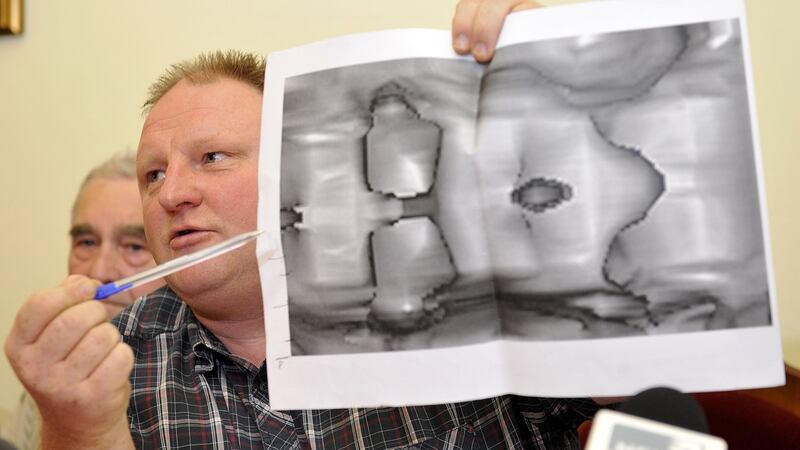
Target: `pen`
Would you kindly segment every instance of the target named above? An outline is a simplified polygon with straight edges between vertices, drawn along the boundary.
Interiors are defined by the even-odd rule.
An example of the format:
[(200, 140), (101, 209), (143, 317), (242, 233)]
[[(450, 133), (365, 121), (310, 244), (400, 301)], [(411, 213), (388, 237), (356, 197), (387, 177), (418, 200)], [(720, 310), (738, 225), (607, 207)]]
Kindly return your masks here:
[(264, 231), (251, 231), (239, 235), (219, 243), (173, 259), (150, 269), (120, 280), (102, 285), (98, 289), (94, 298), (100, 300), (135, 287), (166, 276), (240, 247), (259, 236)]

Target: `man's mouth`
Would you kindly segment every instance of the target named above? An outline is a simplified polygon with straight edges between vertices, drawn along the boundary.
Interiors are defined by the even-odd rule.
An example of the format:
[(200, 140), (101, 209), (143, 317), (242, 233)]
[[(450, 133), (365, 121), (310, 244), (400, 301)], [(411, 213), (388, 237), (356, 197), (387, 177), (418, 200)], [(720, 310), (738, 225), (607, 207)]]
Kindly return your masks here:
[(180, 229), (172, 233), (169, 242), (170, 247), (174, 250), (179, 250), (200, 243), (206, 235), (205, 230), (190, 228), (183, 228), (185, 229)]
[(195, 227), (191, 225), (187, 225), (185, 226), (173, 227), (170, 231), (170, 240), (181, 237), (193, 234), (198, 232), (205, 231)]
[(186, 230), (181, 230), (174, 234), (173, 238), (183, 236), (196, 232), (198, 230), (190, 229), (184, 229)]

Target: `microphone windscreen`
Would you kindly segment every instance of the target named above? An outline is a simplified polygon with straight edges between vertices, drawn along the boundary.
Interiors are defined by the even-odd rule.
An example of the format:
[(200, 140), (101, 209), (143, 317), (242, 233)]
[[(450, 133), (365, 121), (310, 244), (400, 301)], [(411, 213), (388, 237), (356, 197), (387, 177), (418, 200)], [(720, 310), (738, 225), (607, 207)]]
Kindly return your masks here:
[(707, 434), (709, 433), (708, 423), (702, 408), (692, 396), (667, 387), (656, 387), (640, 392), (620, 405), (619, 411), (628, 414), (660, 422)]
[(4, 439), (0, 438), (0, 450), (18, 450), (16, 449), (18, 448), (8, 441)]

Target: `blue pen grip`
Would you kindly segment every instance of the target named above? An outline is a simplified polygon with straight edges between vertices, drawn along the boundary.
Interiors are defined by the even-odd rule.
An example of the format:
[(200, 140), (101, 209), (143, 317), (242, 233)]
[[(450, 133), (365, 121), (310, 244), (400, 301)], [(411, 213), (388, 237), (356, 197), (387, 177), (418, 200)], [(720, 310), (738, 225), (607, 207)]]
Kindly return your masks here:
[(115, 283), (109, 283), (99, 287), (95, 294), (94, 299), (98, 300), (102, 300), (107, 298), (115, 294), (126, 290), (134, 286), (130, 283), (117, 286)]

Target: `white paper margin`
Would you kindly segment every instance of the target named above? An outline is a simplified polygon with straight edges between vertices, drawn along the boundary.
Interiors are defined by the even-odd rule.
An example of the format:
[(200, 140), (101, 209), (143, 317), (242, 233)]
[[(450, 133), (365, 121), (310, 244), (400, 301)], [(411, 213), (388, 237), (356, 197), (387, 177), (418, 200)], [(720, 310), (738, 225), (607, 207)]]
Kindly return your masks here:
[[(738, 18), (741, 26), (765, 250), (769, 281), (772, 326), (764, 327), (624, 338), (559, 341), (499, 341), (462, 347), (415, 351), (291, 357), (286, 285), (282, 250), (269, 259), (259, 258), (267, 333), (267, 364), (271, 406), (276, 409), (338, 408), (443, 403), (489, 397), (513, 392), (521, 395), (565, 397), (630, 395), (654, 385), (665, 385), (689, 392), (728, 390), (781, 385), (784, 377), (759, 135), (758, 131), (744, 0), (615, 0), (554, 7), (516, 14), (508, 17), (499, 46), (536, 40)], [(261, 135), (258, 226), (280, 244), (279, 211), (280, 158), (284, 80), (288, 77), (332, 68), (397, 59), (429, 57), (465, 59), (451, 51), (449, 30), (389, 30), (341, 37), (271, 54), (268, 61)], [(259, 238), (259, 255), (264, 252)]]

